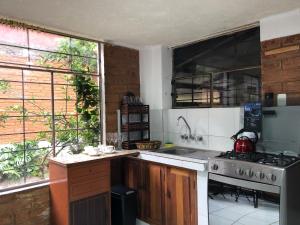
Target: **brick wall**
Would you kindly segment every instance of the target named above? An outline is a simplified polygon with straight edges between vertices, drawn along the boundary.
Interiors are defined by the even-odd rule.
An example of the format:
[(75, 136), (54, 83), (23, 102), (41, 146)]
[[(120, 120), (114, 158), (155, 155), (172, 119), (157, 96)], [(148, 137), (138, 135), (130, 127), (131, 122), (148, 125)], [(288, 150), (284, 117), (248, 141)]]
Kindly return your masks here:
[(300, 105), (300, 34), (296, 34), (298, 35), (289, 36), (270, 40), (262, 42), (261, 47), (262, 45), (262, 88), (263, 94), (269, 92), (273, 92), (274, 94), (285, 93), (287, 94), (287, 105)]
[[(38, 82), (49, 83), (47, 84), (41, 84), (25, 83), (24, 88), (24, 97), (28, 99), (34, 98), (36, 100), (34, 101), (25, 100), (25, 107), (30, 116), (40, 115), (43, 110), (51, 114), (51, 100), (38, 100), (39, 99), (51, 99), (51, 74), (48, 72), (43, 72), (24, 70), (24, 81), (29, 82)], [(22, 98), (22, 83), (10, 82), (8, 81), (15, 81), (22, 82), (22, 71), (19, 69), (14, 69), (0, 68), (0, 80), (7, 80), (10, 88), (5, 92), (0, 92), (0, 113), (6, 112), (10, 116), (21, 116), (22, 114), (12, 110), (8, 111), (9, 106), (15, 106), (22, 107), (22, 100), (15, 100)], [(47, 120), (42, 117), (32, 117), (25, 121), (25, 131), (29, 132), (50, 131), (49, 126), (46, 126)], [(0, 124), (1, 130), (1, 134), (22, 133), (23, 131), (23, 124), (20, 120), (20, 118), (8, 118), (6, 122)], [(55, 98), (60, 100), (55, 102), (55, 113), (65, 112), (65, 101), (61, 101), (66, 98), (64, 87), (63, 85), (54, 85), (54, 92)], [(0, 140), (0, 144), (5, 144), (10, 143), (21, 142), (23, 138), (23, 135), (9, 135), (7, 136), (2, 136)], [(71, 100), (68, 102), (67, 113), (75, 113), (75, 107), (76, 97), (72, 87), (69, 87), (68, 94)], [(66, 74), (56, 73), (54, 75), (54, 84), (66, 84), (65, 75)], [(27, 134), (25, 139), (30, 140), (35, 138), (37, 134)], [(10, 99), (1, 99), (2, 98), (12, 98)]]
[(136, 96), (140, 96), (140, 89), (139, 66), (139, 51), (137, 50), (127, 48), (118, 46), (105, 45), (105, 76), (106, 105), (107, 117), (106, 121), (107, 125), (107, 132), (117, 132), (117, 115), (116, 110), (120, 108), (120, 103), (123, 97), (128, 91), (133, 92)]
[(39, 188), (12, 194), (0, 196), (0, 225), (49, 225), (49, 187), (47, 186), (45, 187)]

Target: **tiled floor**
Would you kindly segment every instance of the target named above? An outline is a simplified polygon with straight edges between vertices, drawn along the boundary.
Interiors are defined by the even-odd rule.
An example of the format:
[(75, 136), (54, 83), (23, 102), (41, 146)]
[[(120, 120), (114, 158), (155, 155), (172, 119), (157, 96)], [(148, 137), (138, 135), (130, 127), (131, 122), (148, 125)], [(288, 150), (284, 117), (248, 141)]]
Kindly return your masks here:
[(279, 225), (279, 205), (267, 202), (259, 199), (259, 204), (258, 208), (254, 208), (252, 204), (244, 197), (240, 197), (238, 203), (233, 200), (235, 199), (228, 194), (226, 194), (224, 199), (222, 195), (214, 196), (214, 199), (209, 199), (209, 217), (210, 225)]

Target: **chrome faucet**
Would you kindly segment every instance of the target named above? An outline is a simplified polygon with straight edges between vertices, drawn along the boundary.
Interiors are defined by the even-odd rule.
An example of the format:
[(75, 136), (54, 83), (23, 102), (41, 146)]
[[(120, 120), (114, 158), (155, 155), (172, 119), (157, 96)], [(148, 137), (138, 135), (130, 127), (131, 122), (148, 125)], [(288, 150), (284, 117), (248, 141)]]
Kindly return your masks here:
[(184, 139), (189, 139), (187, 138), (194, 140), (195, 138), (191, 133), (191, 129), (188, 123), (184, 117), (182, 116), (180, 116), (177, 118), (178, 124), (181, 118), (183, 120), (185, 124), (188, 129), (189, 133), (188, 137), (185, 136)]

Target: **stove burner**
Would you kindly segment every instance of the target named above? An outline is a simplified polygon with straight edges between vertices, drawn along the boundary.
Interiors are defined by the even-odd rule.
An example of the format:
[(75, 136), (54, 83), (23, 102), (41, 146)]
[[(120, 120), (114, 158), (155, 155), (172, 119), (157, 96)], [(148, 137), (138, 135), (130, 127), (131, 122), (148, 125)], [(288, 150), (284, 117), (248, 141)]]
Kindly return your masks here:
[(285, 155), (283, 154), (282, 153), (278, 155), (274, 154), (257, 152), (249, 153), (237, 153), (234, 151), (227, 151), (229, 152), (221, 153), (222, 154), (217, 157), (221, 158), (225, 158), (228, 159), (245, 161), (257, 163), (267, 165), (279, 167), (285, 167), (299, 160), (300, 160), (299, 158)]

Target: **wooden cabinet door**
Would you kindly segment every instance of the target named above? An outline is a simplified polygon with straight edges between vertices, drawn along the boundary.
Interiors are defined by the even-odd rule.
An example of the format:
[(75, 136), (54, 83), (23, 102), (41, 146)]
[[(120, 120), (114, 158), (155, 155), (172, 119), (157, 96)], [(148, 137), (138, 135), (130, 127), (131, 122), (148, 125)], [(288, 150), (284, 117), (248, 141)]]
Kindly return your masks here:
[(138, 218), (152, 225), (164, 225), (164, 198), (165, 188), (164, 181), (165, 167), (161, 165), (137, 159), (132, 158), (128, 158), (124, 160), (124, 181), (125, 185), (138, 191), (138, 201), (137, 205), (138, 209)]
[(166, 225), (197, 225), (197, 203), (196, 180), (196, 172), (188, 170), (171, 167), (168, 167), (167, 170), (166, 181), (167, 179), (166, 202)]
[(105, 193), (92, 197), (91, 197), (84, 199), (75, 201), (70, 203), (70, 215), (71, 225), (110, 225), (110, 205), (109, 203), (110, 193)]
[(165, 208), (164, 203), (165, 183), (164, 185), (165, 177), (165, 170), (166, 170), (165, 166), (149, 162), (144, 162), (145, 182), (146, 191), (144, 193), (145, 205), (143, 206), (147, 210), (147, 214), (146, 221), (152, 225), (165, 225), (164, 221), (165, 219), (165, 212), (164, 214)]

